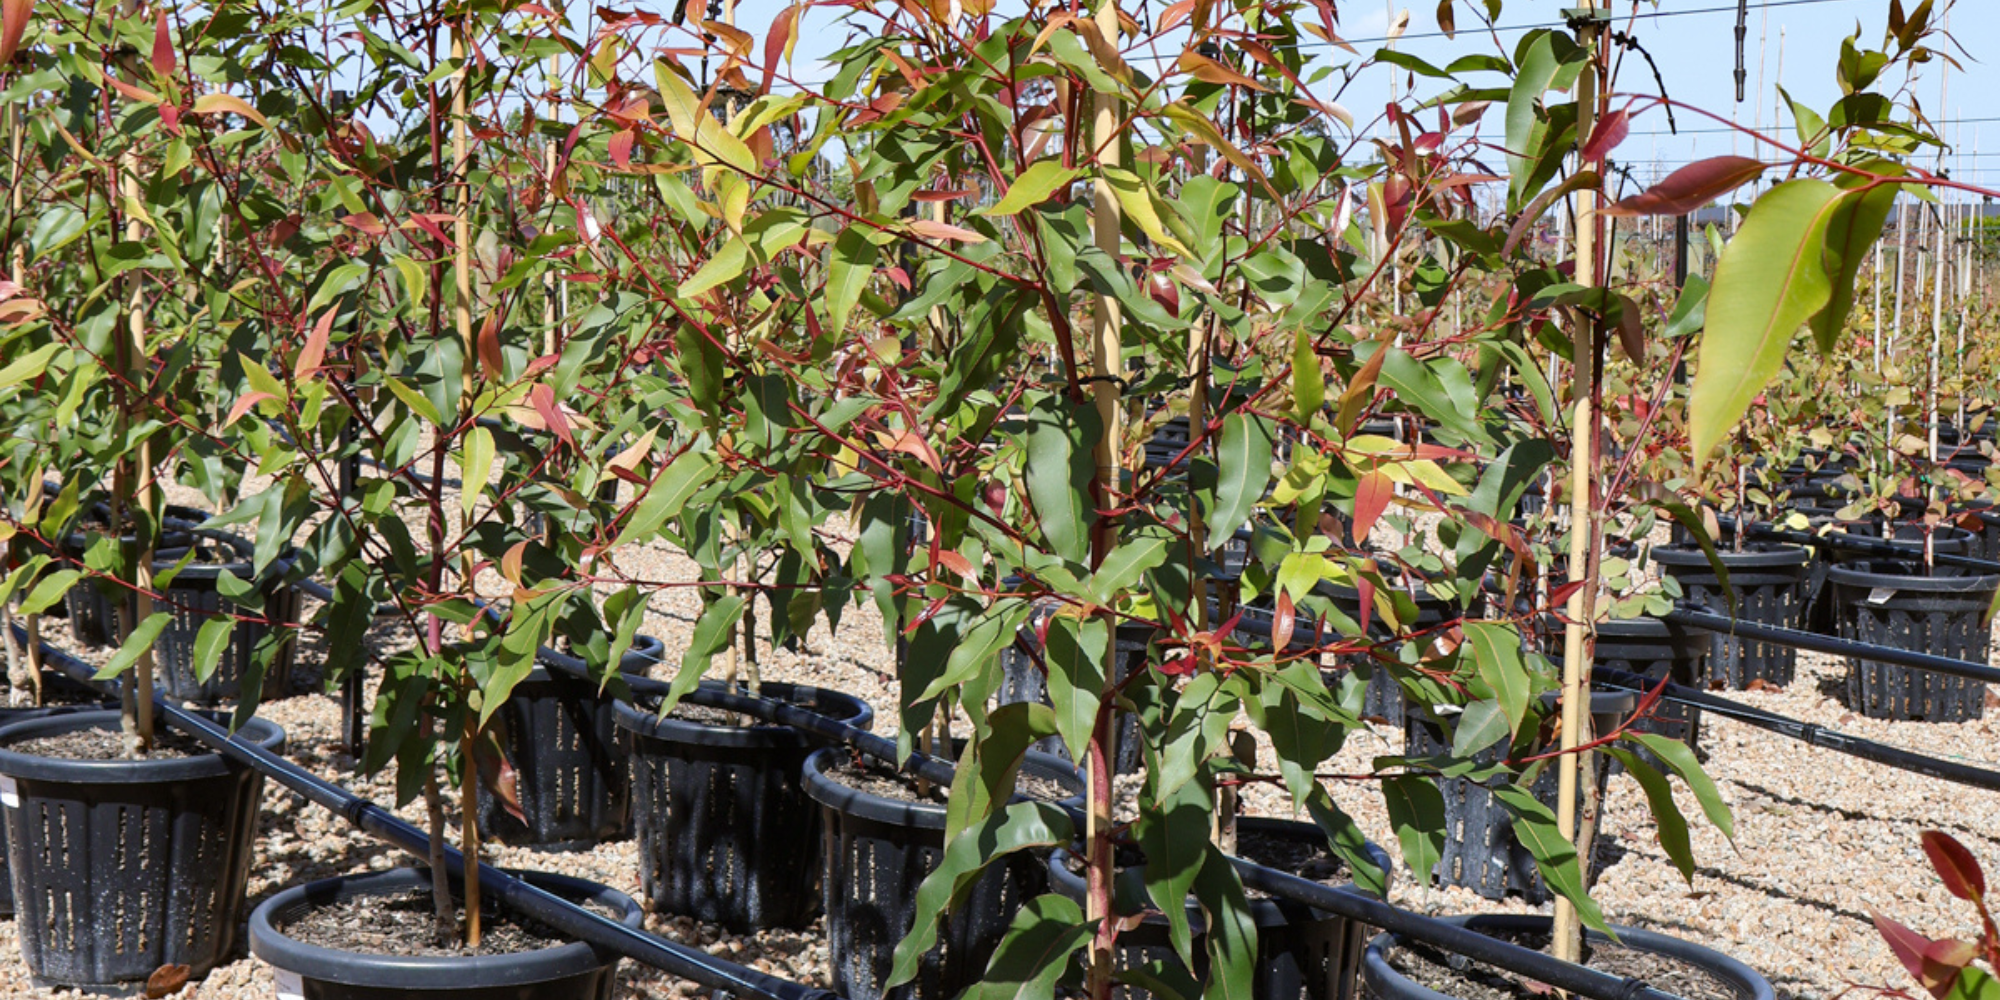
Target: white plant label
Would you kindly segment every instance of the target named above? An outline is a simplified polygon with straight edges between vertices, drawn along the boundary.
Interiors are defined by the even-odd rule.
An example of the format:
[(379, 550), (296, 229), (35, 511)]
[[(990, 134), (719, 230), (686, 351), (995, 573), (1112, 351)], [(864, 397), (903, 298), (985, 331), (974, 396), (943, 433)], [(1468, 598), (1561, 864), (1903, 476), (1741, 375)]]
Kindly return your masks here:
[(1890, 587), (1879, 587), (1871, 590), (1867, 598), (1868, 603), (1877, 605), (1885, 603), (1897, 594), (1896, 588)]
[(0, 805), (9, 808), (18, 808), (20, 804), (16, 780), (9, 776), (0, 775)]
[(283, 970), (276, 970), (276, 990), (277, 1000), (304, 1000), (303, 984), (300, 975), (294, 972)]

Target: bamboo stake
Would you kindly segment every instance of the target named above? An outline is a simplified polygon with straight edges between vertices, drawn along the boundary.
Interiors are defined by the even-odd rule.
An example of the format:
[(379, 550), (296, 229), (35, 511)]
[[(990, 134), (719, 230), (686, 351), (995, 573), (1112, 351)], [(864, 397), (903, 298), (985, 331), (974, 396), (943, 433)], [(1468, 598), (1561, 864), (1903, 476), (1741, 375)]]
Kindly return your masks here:
[[(1577, 832), (1578, 747), (1588, 739), (1587, 623), (1592, 619), (1592, 599), (1587, 586), (1575, 586), (1568, 600), (1564, 640), (1562, 713), (1558, 775), (1557, 823), (1560, 835), (1574, 842)], [(1571, 448), (1571, 493), (1569, 583), (1580, 584), (1587, 578), (1589, 549), (1594, 536), (1591, 472), (1595, 415), (1592, 404), (1596, 345), (1595, 325), (1587, 320), (1577, 329), (1573, 358), (1574, 412)], [(1585, 62), (1578, 81), (1578, 137), (1588, 137), (1595, 117), (1597, 94), (1596, 24), (1592, 19), (1597, 0), (1583, 0)], [(1596, 210), (1594, 193), (1587, 189), (1577, 192), (1575, 275), (1578, 284), (1588, 288), (1596, 285)], [(1553, 955), (1574, 962), (1580, 954), (1580, 932), (1576, 907), (1560, 894), (1555, 900)], [(1588, 859), (1588, 844), (1579, 848), (1579, 857)]]
[[(1112, 919), (1112, 776), (1107, 745), (1117, 730), (1112, 723), (1113, 712), (1100, 710), (1091, 740), (1087, 772), (1086, 868), (1088, 873), (1086, 917), (1098, 926), (1090, 947), (1087, 984), (1090, 1000), (1109, 1000), (1117, 921)], [(1123, 486), (1119, 447), (1122, 437), (1122, 314), (1118, 301), (1099, 293), (1093, 316), (1093, 401), (1102, 427), (1096, 450), (1096, 503), (1110, 507), (1112, 494)], [(1116, 260), (1121, 252), (1123, 213), (1111, 184), (1101, 177), (1095, 183), (1092, 226), (1095, 245)], [(1112, 94), (1094, 94), (1092, 140), (1098, 162), (1106, 167), (1119, 166), (1122, 152), (1118, 130), (1120, 104)], [(1120, 32), (1117, 0), (1104, 0), (1095, 15), (1100, 35), (1115, 49)], [(1100, 562), (1116, 545), (1117, 529), (1111, 518), (1100, 518), (1093, 536), (1093, 566)], [(1116, 682), (1115, 671), (1107, 668), (1099, 705), (1111, 698)], [(1107, 637), (1106, 664), (1115, 659), (1116, 629), (1111, 628)]]
[[(10, 147), (10, 219), (20, 220), (24, 207), (25, 182), (23, 164), (25, 125), (18, 108), (11, 102), (6, 108)], [(41, 636), (41, 614), (25, 615), (25, 626), (28, 637), (25, 652), (25, 664), (28, 687), (37, 706), (43, 704)], [(10, 279), (18, 286), (25, 286), (25, 243), (17, 238), (12, 241), (9, 270)], [(5, 606), (8, 644), (10, 655), (13, 648), (11, 606)]]
[[(453, 165), (458, 184), (454, 229), (455, 323), (464, 348), (463, 389), (469, 404), (474, 388), (474, 371), (479, 357), (472, 327), (471, 224), (473, 201), (470, 186), (468, 101), (469, 77), (467, 27), (462, 21), (454, 26), (451, 39), (451, 56), (457, 65), (451, 97)], [(470, 862), (479, 859), (479, 837), (477, 827), (477, 782), (471, 771), (477, 738), (476, 723), (469, 714), (461, 738), (461, 759), (466, 769), (460, 785), (461, 851)], [(475, 865), (469, 865), (464, 880), (464, 896), (467, 946), (477, 949), (482, 939), (480, 889)]]
[[(127, 337), (121, 338), (120, 367), (128, 385), (122, 390), (121, 433), (132, 424), (132, 390), (148, 383), (146, 358), (143, 286), (135, 276), (127, 303), (128, 321)], [(120, 685), (128, 700), (124, 716), (133, 729), (127, 735), (137, 753), (149, 752), (154, 742), (153, 697), (153, 655), (150, 647), (141, 650), (132, 668), (132, 682)], [(133, 497), (150, 524), (155, 513), (150, 438), (139, 441), (136, 459), (121, 459), (119, 467), (124, 483), (119, 497), (114, 498), (114, 518), (110, 529), (116, 538), (124, 530), (117, 509), (120, 498)], [(152, 615), (153, 548), (149, 534), (134, 562), (134, 613), (121, 619), (121, 644), (139, 623)], [(139, 205), (140, 193), (135, 155), (128, 150), (119, 157), (120, 190), (128, 208), (124, 234), (128, 242), (142, 241), (146, 232), (138, 214), (128, 209)]]

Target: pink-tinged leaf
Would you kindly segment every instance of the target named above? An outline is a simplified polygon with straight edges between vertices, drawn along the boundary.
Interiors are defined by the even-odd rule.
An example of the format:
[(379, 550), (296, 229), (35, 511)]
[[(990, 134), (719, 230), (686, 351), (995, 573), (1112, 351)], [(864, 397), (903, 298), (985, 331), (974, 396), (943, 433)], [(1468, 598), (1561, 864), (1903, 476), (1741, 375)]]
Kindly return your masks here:
[(32, 16), (35, 0), (0, 0), (0, 67), (13, 62), (26, 26)]
[(325, 354), (330, 338), (331, 330), (337, 311), (329, 308), (318, 320), (300, 351), (295, 365), (296, 377), (302, 379), (307, 377), (322, 367)]
[(1740, 156), (1717, 156), (1692, 163), (1675, 171), (1647, 191), (1605, 207), (1601, 212), (1614, 216), (1656, 215), (1684, 215), (1704, 206), (1711, 201), (1757, 178), (1768, 168), (1762, 161)]
[(1147, 282), (1149, 296), (1155, 300), (1173, 316), (1178, 318), (1180, 314), (1180, 297), (1177, 286), (1165, 274), (1154, 274)]
[(156, 94), (148, 90), (126, 82), (112, 76), (106, 75), (105, 80), (116, 90), (129, 99), (142, 103), (156, 105), (160, 103), (162, 99)]
[(1982, 869), (1972, 854), (1956, 839), (1940, 831), (1931, 830), (1921, 833), (1922, 847), (1947, 890), (1959, 898), (1976, 902), (1984, 896), (1986, 889)]
[(1356, 579), (1356, 587), (1358, 594), (1358, 605), (1357, 624), (1361, 635), (1367, 636), (1372, 618), (1375, 593), (1375, 586), (1372, 580), (1365, 576)]
[(773, 84), (779, 58), (790, 50), (793, 41), (798, 7), (794, 5), (789, 5), (776, 15), (767, 34), (763, 62), (763, 79), (760, 85), (759, 94), (768, 94)]
[(969, 582), (977, 583), (977, 575), (970, 561), (962, 554), (954, 550), (940, 548), (936, 556), (936, 561), (942, 567), (956, 574)]
[(182, 110), (179, 106), (168, 104), (162, 104), (159, 109), (162, 123), (170, 133), (177, 136), (182, 134), (180, 122)]
[(456, 223), (456, 218), (450, 214), (440, 213), (411, 213), (409, 224), (413, 224), (449, 248), (455, 248), (454, 242), (442, 227), (445, 223)]
[(974, 231), (946, 223), (920, 219), (908, 223), (908, 228), (915, 234), (924, 238), (934, 240), (952, 240), (967, 243), (982, 243), (986, 241), (986, 237)]
[(1274, 652), (1281, 654), (1289, 648), (1296, 626), (1295, 607), (1289, 592), (1280, 587), (1277, 598), (1273, 619), (1271, 643)]
[(1924, 936), (1877, 912), (1871, 912), (1871, 917), (1877, 930), (1891, 950), (1913, 978), (1923, 979), (1923, 955), (1933, 942)]
[(155, 71), (162, 77), (172, 76), (177, 63), (172, 34), (167, 18), (166, 12), (163, 7), (157, 15), (155, 35), (151, 55), (151, 63)]
[(1584, 161), (1594, 163), (1603, 159), (1629, 136), (1630, 128), (1629, 113), (1625, 110), (1619, 109), (1609, 113), (1599, 120), (1580, 154)]
[(500, 340), (500, 312), (496, 310), (488, 313), (475, 337), (475, 347), (479, 362), (487, 377), (497, 383), (504, 381), (504, 357)]
[(262, 401), (276, 399), (274, 394), (261, 391), (251, 391), (238, 398), (227, 415), (223, 426), (227, 428), (239, 420), (253, 407)]
[(386, 235), (388, 230), (378, 217), (371, 213), (356, 213), (342, 217), (341, 222), (347, 226), (366, 235), (378, 237)]
[(1388, 475), (1378, 470), (1373, 470), (1361, 476), (1357, 484), (1354, 502), (1354, 515), (1351, 527), (1352, 538), (1356, 545), (1364, 544), (1377, 520), (1394, 497), (1394, 482)]
[(621, 169), (629, 169), (632, 151), (637, 138), (636, 130), (627, 128), (613, 135), (609, 141), (609, 155), (612, 163)]
[(530, 390), (529, 401), (548, 429), (567, 445), (574, 448), (575, 443), (567, 420), (553, 396), (552, 390), (545, 384), (538, 383)]

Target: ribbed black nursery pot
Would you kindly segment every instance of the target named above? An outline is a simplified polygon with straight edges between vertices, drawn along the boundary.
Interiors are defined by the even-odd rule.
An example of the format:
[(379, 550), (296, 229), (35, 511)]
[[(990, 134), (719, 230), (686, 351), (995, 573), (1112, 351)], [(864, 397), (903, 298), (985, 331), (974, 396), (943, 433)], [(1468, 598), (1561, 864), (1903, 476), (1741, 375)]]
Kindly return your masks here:
[[(1249, 911), (1257, 930), (1258, 950), (1249, 1000), (1348, 1000), (1355, 996), (1360, 960), (1369, 927), (1289, 900), (1269, 897), (1251, 899)], [(1172, 945), (1168, 921), (1159, 912), (1148, 912), (1137, 927), (1120, 932), (1114, 962), (1119, 971), (1158, 962), (1190, 973), (1198, 982), (1206, 977), (1208, 961), (1205, 944), (1206, 914), (1191, 896), (1185, 910), (1193, 938), (1191, 949), (1197, 968), (1186, 971)], [(1325, 834), (1313, 823), (1243, 816), (1237, 820), (1239, 855), (1250, 861), (1292, 867), (1284, 858), (1317, 855), (1331, 859)], [(1070, 869), (1073, 859), (1068, 851), (1056, 851), (1049, 860), (1050, 881), (1054, 890), (1080, 903), (1085, 899), (1084, 877)], [(1120, 1000), (1154, 1000), (1155, 994), (1135, 986), (1118, 986), (1112, 994)], [(1385, 875), (1394, 869), (1387, 852), (1370, 842), (1367, 849)], [(1291, 848), (1265, 858), (1249, 845), (1258, 840)], [(1361, 892), (1350, 882), (1344, 888)]]
[[(1821, 546), (1809, 570), (1806, 623), (1809, 630), (1823, 635), (1841, 635), (1841, 622), (1845, 612), (1828, 580), (1831, 569), (1837, 565), (1886, 558), (1846, 543), (1846, 534), (1832, 531), (1822, 536), (1828, 543)], [(1846, 524), (1846, 533), (1857, 537), (1879, 539), (1885, 538), (1904, 543), (1921, 543), (1925, 526), (1912, 524), (1896, 525), (1892, 532), (1880, 517)], [(1935, 529), (1932, 538), (1933, 549), (1937, 554), (1966, 555), (1972, 552), (1974, 537), (1972, 532), (1947, 526)]]
[[(590, 680), (538, 665), (513, 690), (496, 715), (500, 744), (516, 774), (515, 790), (522, 815), (516, 817), (493, 795), (480, 796), (479, 822), (482, 834), (509, 844), (561, 849), (587, 848), (628, 837), (631, 831), (630, 736), (617, 725), (613, 698)], [(638, 636), (619, 666), (623, 674), (643, 677), (662, 654), (663, 646), (656, 637)]]
[[(36, 707), (0, 708), (0, 729), (14, 723), (57, 716), (75, 714), (83, 711), (116, 709), (116, 702), (109, 702), (94, 706), (83, 705)], [(14, 902), (12, 882), (4, 851), (4, 823), (0, 823), (0, 916), (11, 916), (14, 912)], [(55, 674), (45, 678), (44, 685), (59, 681), (69, 681), (64, 675)]]
[[(654, 912), (686, 916), (741, 932), (767, 928), (805, 926), (819, 912), (823, 811), (805, 792), (801, 774), (814, 744), (794, 728), (772, 725), (716, 725), (654, 713), (622, 702), (615, 707), (618, 727), (632, 736), (632, 801), (643, 894)], [(761, 685), (762, 696), (791, 703), (865, 730), (873, 720), (873, 709), (856, 697), (824, 689), (771, 682)]]
[[(251, 952), (277, 972), (277, 995), (285, 1000), (564, 1000), (610, 1000), (620, 955), (600, 946), (575, 941), (536, 950), (500, 955), (411, 957), (368, 954), (319, 946), (287, 935), (287, 928), (313, 909), (359, 898), (429, 894), (431, 874), (426, 870), (406, 868), (323, 880), (285, 889), (258, 906), (249, 922)], [(527, 882), (571, 902), (594, 904), (630, 928), (641, 926), (642, 910), (628, 895), (594, 883), (558, 875), (530, 872), (517, 874)]]
[[(1837, 566), (1829, 571), (1828, 586), (1840, 614), (1839, 635), (1844, 638), (1986, 664), (1991, 644), (1987, 615), (2000, 584), (2000, 575), (1946, 575), (1950, 570), (1927, 573), (1919, 562), (1876, 561)], [(1847, 683), (1848, 707), (1870, 718), (1954, 722), (1976, 719), (1983, 715), (1986, 686), (1979, 681), (1850, 656)]]
[[(924, 955), (914, 981), (886, 990), (896, 945), (915, 924), (917, 889), (943, 856), (946, 821), (945, 806), (892, 799), (852, 787), (830, 774), (850, 751), (832, 747), (817, 750), (804, 762), (803, 777), (808, 794), (823, 807), (825, 842), (823, 886), (833, 991), (851, 1000), (950, 1000), (980, 979), (1018, 909), (1048, 889), (1046, 861), (1027, 852), (1015, 853), (989, 866), (939, 926), (938, 943)], [(1065, 760), (1031, 750), (1022, 765), (1022, 774), (1053, 781), (1073, 795), (1083, 788), (1082, 776)]]
[[(1705, 947), (1665, 935), (1634, 928), (1614, 926), (1618, 946), (1672, 960), (1700, 970), (1732, 992), (1737, 1000), (1774, 1000), (1774, 989), (1764, 977), (1736, 960)], [(1410, 947), (1394, 934), (1383, 933), (1369, 942), (1361, 962), (1362, 995), (1370, 1000), (1462, 1000), (1457, 993), (1440, 992), (1420, 984), (1397, 968), (1391, 958), (1399, 949)], [(1534, 947), (1548, 940), (1552, 932), (1552, 918), (1538, 915), (1493, 914), (1476, 916), (1443, 918), (1479, 932)], [(1612, 942), (1597, 931), (1586, 931), (1586, 949), (1612, 947)], [(1430, 960), (1451, 963), (1457, 956), (1437, 954)], [(1468, 977), (1478, 975), (1479, 966), (1469, 966), (1462, 970)], [(1491, 996), (1495, 990), (1479, 989), (1476, 996)]]
[[(1684, 594), (1723, 615), (1733, 613), (1742, 621), (1794, 629), (1802, 619), (1811, 553), (1802, 547), (1773, 543), (1747, 543), (1743, 551), (1716, 550), (1729, 576), (1728, 592), (1699, 547), (1665, 547), (1652, 550), (1653, 561), (1680, 583)], [(1756, 680), (1779, 686), (1790, 684), (1796, 672), (1796, 649), (1780, 644), (1747, 640), (1723, 633), (1712, 633), (1709, 638), (1704, 681), (1720, 682), (1731, 690), (1745, 690)]]
[[(132, 760), (74, 760), (31, 755), (13, 749), (25, 740), (91, 729), (120, 730), (117, 711), (87, 711), (22, 721), (0, 728), (0, 805), (4, 805), (9, 863), (22, 955), (36, 984), (115, 994), (142, 992), (148, 977), (163, 965), (186, 964), (197, 979), (229, 956), (241, 927), (248, 869), (253, 855), (263, 775), (214, 753)], [(268, 720), (252, 719), (237, 736), (272, 751), (282, 746), (284, 732)]]
[[(1594, 628), (1593, 665), (1626, 671), (1655, 681), (1665, 678), (1684, 686), (1703, 687), (1704, 661), (1710, 647), (1709, 633), (1649, 618), (1597, 622)], [(1664, 700), (1656, 703), (1649, 717), (1632, 723), (1632, 731), (1664, 735), (1698, 750), (1700, 723), (1700, 709)]]
[[(82, 645), (94, 647), (116, 644), (120, 634), (119, 617), (129, 604), (129, 592), (86, 579), (71, 587), (64, 595), (63, 606), (73, 637)], [(207, 514), (188, 508), (169, 506), (156, 545), (159, 549), (184, 547), (191, 536), (190, 525), (206, 519)], [(77, 531), (58, 541), (65, 557), (81, 561), (94, 540), (93, 532)], [(137, 549), (136, 535), (126, 535), (120, 540), (129, 553)], [(109, 520), (109, 509), (99, 504), (92, 511), (101, 520)]]
[[(289, 696), (301, 687), (294, 675), (297, 644), (287, 637), (260, 678), (253, 667), (257, 648), (279, 633), (272, 624), (299, 621), (300, 593), (282, 580), (289, 560), (274, 561), (260, 578), (254, 568), (254, 545), (222, 532), (199, 530), (190, 533), (188, 543), (225, 551), (227, 561), (192, 562), (173, 576), (154, 609), (172, 615), (153, 647), (161, 693), (178, 700), (210, 705), (242, 698), (246, 682), (257, 684), (259, 699)], [(213, 617), (231, 614), (260, 615), (263, 620), (237, 620), (212, 674), (204, 682), (195, 670), (195, 646), (201, 628)], [(224, 597), (219, 586), (224, 570), (240, 580), (257, 582), (256, 596), (247, 608)], [(155, 574), (163, 574), (178, 562), (186, 548), (158, 550), (154, 565)]]
[[(1518, 842), (1512, 824), (1512, 814), (1492, 793), (1491, 786), (1465, 778), (1441, 778), (1436, 782), (1444, 800), (1445, 842), (1435, 873), (1440, 884), (1465, 887), (1485, 898), (1498, 900), (1513, 894), (1537, 905), (1552, 898), (1528, 849)], [(1414, 711), (1407, 717), (1405, 754), (1414, 758), (1448, 753), (1452, 744), (1444, 726)], [(1596, 732), (1608, 732), (1629, 716), (1637, 696), (1619, 692), (1592, 692), (1591, 713)], [(1531, 787), (1532, 794), (1547, 807), (1555, 810), (1558, 797), (1557, 767), (1546, 766)], [(1473, 757), (1480, 764), (1499, 763), (1508, 747), (1504, 740)], [(1601, 757), (1596, 768), (1597, 791), (1601, 800), (1610, 771)]]

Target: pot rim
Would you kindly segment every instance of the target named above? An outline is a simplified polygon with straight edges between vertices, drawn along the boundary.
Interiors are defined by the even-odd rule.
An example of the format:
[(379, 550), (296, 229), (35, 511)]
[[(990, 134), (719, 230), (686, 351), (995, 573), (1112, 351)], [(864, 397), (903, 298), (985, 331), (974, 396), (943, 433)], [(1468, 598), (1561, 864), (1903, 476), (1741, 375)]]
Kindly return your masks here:
[[(947, 811), (944, 805), (902, 801), (872, 794), (838, 782), (826, 774), (844, 748), (823, 746), (808, 756), (803, 764), (802, 783), (808, 796), (821, 805), (858, 818), (897, 826), (943, 830), (947, 825)], [(1029, 750), (1024, 757), (1022, 769), (1038, 777), (1054, 781), (1072, 792), (1071, 798), (1081, 795), (1084, 787), (1083, 776), (1070, 762), (1052, 754)]]
[[(36, 755), (9, 749), (10, 745), (29, 738), (95, 728), (117, 731), (123, 716), (116, 709), (94, 709), (27, 719), (0, 725), (0, 777), (77, 784), (123, 784), (160, 783), (220, 776), (239, 766), (217, 751), (194, 757), (129, 760), (72, 760)], [(282, 749), (285, 731), (271, 720), (253, 717), (238, 731), (237, 737), (276, 754)], [(228, 718), (224, 713), (206, 713), (226, 726)]]
[[(789, 726), (761, 723), (749, 726), (718, 726), (660, 716), (654, 712), (622, 699), (613, 703), (616, 725), (643, 738), (716, 747), (759, 749), (812, 746), (805, 734)], [(806, 707), (819, 707), (822, 714), (856, 728), (867, 729), (874, 719), (873, 707), (858, 697), (833, 689), (779, 682), (764, 682), (760, 687), (765, 696)], [(699, 688), (718, 692), (726, 689), (721, 681), (703, 680)]]
[[(1775, 991), (1767, 979), (1742, 962), (1706, 946), (1656, 932), (1612, 924), (1621, 945), (1696, 964), (1738, 989), (1747, 1000), (1775, 1000)], [(1402, 1000), (1458, 1000), (1423, 986), (1396, 970), (1388, 961), (1388, 952), (1401, 941), (1394, 933), (1383, 932), (1368, 941), (1360, 965), (1363, 980)], [(1452, 916), (1439, 919), (1474, 930), (1540, 930), (1552, 925), (1552, 917), (1528, 914), (1488, 914), (1471, 916)], [(1597, 931), (1586, 931), (1591, 941), (1606, 942), (1606, 937)]]

